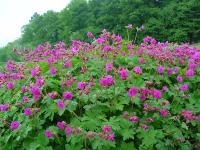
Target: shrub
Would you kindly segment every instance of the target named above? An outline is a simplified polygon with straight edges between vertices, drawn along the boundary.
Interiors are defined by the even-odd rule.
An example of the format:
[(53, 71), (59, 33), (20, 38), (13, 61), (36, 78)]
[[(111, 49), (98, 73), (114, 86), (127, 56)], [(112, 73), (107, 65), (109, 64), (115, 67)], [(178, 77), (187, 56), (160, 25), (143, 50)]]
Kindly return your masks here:
[[(85, 149), (98, 149), (102, 150), (111, 149), (128, 150), (139, 149), (143, 150), (148, 149), (196, 149), (200, 147), (200, 114), (200, 67), (200, 50), (187, 44), (179, 45), (167, 42), (161, 43), (150, 37), (146, 37), (140, 45), (130, 45), (131, 41), (125, 41), (119, 36), (110, 33), (104, 30), (101, 36), (93, 41), (92, 44), (74, 40), (68, 49), (63, 42), (55, 44), (53, 48), (47, 43), (39, 46), (32, 51), (17, 51), (25, 61), (22, 63), (16, 63), (13, 61), (8, 61), (3, 71), (0, 75), (1, 82), (0, 99), (0, 146), (2, 150), (19, 149), (37, 150), (50, 149), (70, 149), (74, 150)], [(91, 32), (89, 38), (94, 38)]]

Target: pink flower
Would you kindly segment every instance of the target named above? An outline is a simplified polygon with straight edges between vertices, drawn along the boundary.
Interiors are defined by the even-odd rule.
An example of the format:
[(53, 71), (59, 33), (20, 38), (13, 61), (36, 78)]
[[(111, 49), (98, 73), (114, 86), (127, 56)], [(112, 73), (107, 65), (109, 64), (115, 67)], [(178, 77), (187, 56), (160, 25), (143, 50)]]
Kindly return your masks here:
[(145, 59), (144, 58), (140, 58), (139, 61), (140, 64), (144, 64), (145, 63)]
[(145, 101), (146, 100), (146, 96), (145, 95), (141, 95), (140, 98), (141, 101)]
[(70, 127), (66, 127), (65, 132), (67, 137), (68, 136), (71, 134), (71, 128)]
[(107, 51), (112, 51), (114, 49), (109, 45), (105, 45), (103, 48), (104, 51), (109, 52)]
[(151, 118), (146, 118), (146, 122), (153, 122), (153, 119)]
[(22, 98), (24, 103), (27, 103), (28, 101), (28, 97), (27, 96), (23, 96)]
[(34, 77), (37, 75), (37, 71), (36, 68), (33, 68), (29, 71), (31, 72), (31, 76)]
[(14, 84), (12, 82), (8, 82), (7, 84), (7, 88), (11, 90), (14, 89)]
[(166, 117), (168, 114), (168, 110), (162, 109), (164, 110), (160, 110), (160, 114), (162, 117)]
[(129, 44), (126, 44), (126, 46), (128, 50), (132, 50), (134, 47), (135, 46), (131, 43), (127, 43)]
[(44, 80), (41, 78), (37, 78), (36, 81), (36, 85), (40, 87), (44, 84)]
[(68, 80), (67, 81), (67, 86), (71, 87), (70, 86), (72, 85), (73, 81), (72, 79)]
[(151, 94), (154, 98), (158, 99), (161, 98), (162, 94), (160, 90), (153, 89), (151, 92)]
[(161, 74), (162, 73), (164, 72), (165, 68), (161, 66), (160, 65), (157, 69), (157, 72)]
[(94, 37), (93, 36), (92, 32), (88, 32), (87, 35), (88, 38)]
[(0, 104), (0, 108), (1, 112), (6, 112), (10, 107), (10, 103), (9, 105), (8, 103), (4, 105)]
[(97, 40), (96, 38), (96, 42), (99, 44), (102, 44), (106, 41), (102, 38), (98, 38)]
[(122, 80), (126, 80), (128, 76), (128, 72), (127, 69), (121, 69), (119, 72), (120, 76)]
[(138, 121), (138, 117), (137, 116), (133, 116), (129, 118), (129, 122), (132, 122), (137, 123)]
[(50, 71), (51, 75), (55, 75), (56, 73), (56, 71), (54, 67), (50, 67)]
[(14, 130), (18, 129), (18, 128), (20, 125), (21, 124), (17, 121), (13, 121), (10, 126), (11, 129)]
[(68, 91), (67, 91), (63, 93), (63, 98), (67, 100), (71, 100), (73, 97), (72, 93)]
[(143, 107), (144, 110), (148, 111), (149, 110), (149, 106), (146, 102)]
[(188, 84), (184, 84), (180, 86), (180, 90), (184, 92), (185, 91), (188, 89)]
[(30, 89), (31, 93), (34, 95), (40, 95), (41, 93), (40, 88), (36, 86), (32, 86)]
[(183, 110), (181, 113), (181, 114), (185, 119), (190, 121), (191, 120), (193, 119), (193, 112), (189, 110)]
[(167, 70), (168, 75), (172, 75), (173, 74), (173, 70), (169, 69), (168, 68), (168, 72)]
[(137, 74), (142, 74), (142, 70), (141, 67), (137, 66), (135, 67), (134, 67), (133, 71)]
[(190, 69), (186, 71), (186, 75), (187, 77), (191, 77), (194, 76), (195, 73), (193, 69)]
[(99, 80), (101, 86), (110, 86), (114, 84), (114, 81), (112, 76), (110, 75), (108, 75), (104, 77)]
[(138, 89), (135, 87), (131, 87), (128, 92), (128, 96), (130, 97), (134, 97), (138, 92)]
[(45, 132), (45, 136), (48, 138), (50, 138), (54, 135), (53, 134), (50, 130), (46, 130)]
[(26, 92), (28, 91), (28, 87), (26, 86), (22, 86), (21, 88), (21, 92), (25, 93)]
[(167, 91), (169, 90), (167, 86), (163, 86), (162, 91), (166, 92)]
[(63, 101), (62, 100), (58, 100), (57, 102), (57, 106), (61, 109), (64, 109), (65, 105)]
[(177, 78), (176, 78), (178, 82), (182, 82), (183, 79), (181, 75), (180, 77), (178, 74)]
[(57, 93), (56, 92), (52, 92), (47, 94), (51, 99), (55, 99), (57, 95)]
[(27, 117), (28, 116), (32, 115), (31, 109), (30, 108), (26, 108), (24, 109), (24, 113)]
[(128, 24), (127, 27), (128, 29), (132, 29), (133, 25), (132, 27), (132, 24)]
[(83, 90), (84, 90), (87, 84), (86, 82), (78, 82), (77, 87), (78, 85), (78, 89)]
[(115, 137), (115, 134), (113, 133), (111, 134), (109, 134), (107, 138), (109, 141), (113, 141)]
[(149, 126), (148, 126), (144, 124), (139, 125), (144, 129), (146, 130), (149, 129)]
[(178, 67), (174, 67), (174, 72), (176, 73), (180, 72), (179, 71)]
[(61, 130), (63, 130), (65, 127), (65, 122), (61, 121), (63, 122), (57, 122), (57, 127)]
[(107, 63), (106, 66), (106, 71), (108, 72), (112, 71), (113, 67), (113, 63), (111, 62), (109, 63)]
[(107, 133), (111, 131), (112, 127), (108, 125), (104, 125), (102, 128), (102, 131), (105, 133)]
[(70, 61), (66, 61), (64, 65), (65, 68), (70, 68), (72, 65)]

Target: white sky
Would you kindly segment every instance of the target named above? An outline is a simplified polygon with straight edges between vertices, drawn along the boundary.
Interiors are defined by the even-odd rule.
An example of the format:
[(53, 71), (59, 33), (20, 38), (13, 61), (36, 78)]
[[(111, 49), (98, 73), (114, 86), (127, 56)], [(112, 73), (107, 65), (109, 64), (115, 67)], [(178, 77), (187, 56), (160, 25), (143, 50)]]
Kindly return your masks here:
[(29, 22), (29, 20), (34, 13), (35, 12), (39, 12), (37, 13), (41, 14), (49, 10), (59, 11), (66, 7), (70, 0), (0, 0), (0, 47), (6, 46), (5, 45), (9, 42), (11, 42), (21, 36), (21, 27)]

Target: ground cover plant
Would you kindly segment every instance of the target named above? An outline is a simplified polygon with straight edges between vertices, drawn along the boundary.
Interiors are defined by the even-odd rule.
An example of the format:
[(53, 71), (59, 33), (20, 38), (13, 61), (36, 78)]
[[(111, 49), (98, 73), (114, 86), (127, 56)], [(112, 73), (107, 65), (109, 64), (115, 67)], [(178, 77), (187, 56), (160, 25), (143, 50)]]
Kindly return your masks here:
[[(100, 37), (94, 37), (91, 31), (87, 33), (89, 43), (78, 41), (73, 41), (70, 47), (66, 47), (64, 42), (60, 42), (52, 46), (48, 43), (38, 45), (34, 50), (29, 50), (25, 49), (22, 51), (14, 50), (20, 57), (24, 59), (24, 63), (17, 63), (13, 61), (8, 61), (5, 67), (0, 74), (0, 149), (5, 150), (19, 149), (36, 150), (48, 150), (52, 149), (59, 150), (63, 149), (72, 150), (90, 150), (94, 149), (105, 150), (109, 149), (128, 150), (139, 149), (144, 150), (149, 149), (169, 150), (176, 149), (187, 150), (200, 148), (200, 71), (200, 49), (186, 44), (179, 45), (172, 43), (161, 43), (151, 37), (147, 36), (140, 45), (134, 45), (135, 38), (133, 41), (123, 40), (121, 36), (103, 30)], [(131, 30), (133, 26), (129, 25), (126, 27)], [(143, 27), (137, 29), (139, 32)]]

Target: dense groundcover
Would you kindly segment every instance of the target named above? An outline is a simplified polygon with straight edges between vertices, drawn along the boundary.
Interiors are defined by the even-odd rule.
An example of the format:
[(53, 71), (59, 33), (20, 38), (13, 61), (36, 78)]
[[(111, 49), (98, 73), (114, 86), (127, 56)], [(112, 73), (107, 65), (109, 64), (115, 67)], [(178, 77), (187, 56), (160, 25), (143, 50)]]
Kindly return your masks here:
[(154, 149), (165, 150), (179, 149), (183, 150), (200, 149), (200, 50), (185, 44), (179, 45), (167, 42), (161, 43), (150, 37), (146, 37), (141, 44), (137, 46), (128, 41), (123, 40), (122, 37), (108, 32), (104, 30), (99, 38), (95, 38), (90, 31), (87, 35), (92, 41), (89, 43), (78, 41), (73, 41), (71, 46), (67, 48), (63, 42), (58, 43), (52, 47), (47, 43), (39, 46), (32, 51), (23, 50), (16, 52), (24, 58), (24, 63), (16, 63), (12, 61), (8, 61), (5, 68), (0, 74), (1, 83), (0, 94), (0, 149), (5, 150), (15, 150), (19, 149), (36, 150), (48, 150), (52, 149), (59, 150), (65, 149), (70, 150), (79, 150), (83, 149), (91, 150), (95, 149), (104, 150), (110, 149), (125, 150), (131, 150), (135, 149), (148, 150)]

